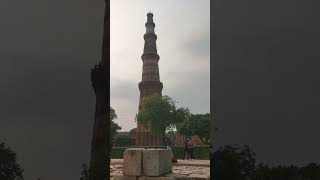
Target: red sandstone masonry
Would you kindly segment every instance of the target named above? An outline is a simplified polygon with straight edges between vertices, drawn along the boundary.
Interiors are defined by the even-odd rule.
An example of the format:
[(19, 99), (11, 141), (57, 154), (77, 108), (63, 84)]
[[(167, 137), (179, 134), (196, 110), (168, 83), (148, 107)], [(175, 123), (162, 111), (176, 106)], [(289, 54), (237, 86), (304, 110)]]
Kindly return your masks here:
[[(157, 37), (154, 31), (155, 25), (153, 21), (153, 14), (148, 12), (147, 17), (147, 23), (145, 24), (146, 28), (146, 32), (144, 36), (145, 41), (144, 48), (144, 52), (141, 58), (143, 62), (142, 80), (139, 84), (140, 95), (139, 106), (139, 113), (142, 109), (142, 99), (147, 96), (155, 94), (162, 95), (162, 90), (163, 86), (160, 81), (158, 61), (159, 60), (159, 56), (157, 53), (156, 43)], [(162, 145), (162, 138), (149, 130), (144, 128), (141, 124), (138, 124), (136, 131), (136, 146), (157, 146)]]

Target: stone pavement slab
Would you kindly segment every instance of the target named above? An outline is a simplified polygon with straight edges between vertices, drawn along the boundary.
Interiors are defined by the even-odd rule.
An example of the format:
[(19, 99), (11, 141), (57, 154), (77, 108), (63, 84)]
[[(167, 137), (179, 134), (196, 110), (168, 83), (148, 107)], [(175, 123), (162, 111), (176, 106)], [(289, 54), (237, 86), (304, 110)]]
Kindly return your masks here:
[[(175, 180), (209, 180), (210, 178), (210, 167), (208, 166), (176, 166), (174, 163), (172, 169), (173, 173), (171, 173), (177, 175), (180, 177), (175, 176)], [(111, 177), (117, 176), (121, 176), (123, 175), (122, 170), (122, 165), (120, 164), (111, 164), (110, 168), (111, 176)], [(112, 180), (114, 178), (111, 178), (111, 179)]]
[(113, 164), (111, 165), (116, 164), (121, 164), (122, 166), (123, 160), (124, 159), (111, 159), (110, 164)]
[[(186, 166), (190, 165), (191, 166), (205, 166), (210, 167), (210, 160), (186, 160), (178, 159), (177, 162), (179, 163), (174, 163), (175, 166), (180, 166), (178, 165)], [(123, 159), (111, 159), (111, 164), (121, 164), (123, 163)]]
[(175, 178), (173, 177), (159, 176), (161, 177), (153, 177), (141, 176), (143, 177), (138, 177), (138, 180), (175, 180)]
[[(210, 161), (208, 160), (178, 160), (178, 163), (176, 163), (172, 164), (172, 174), (175, 174), (175, 180), (209, 180), (210, 178)], [(121, 159), (113, 159), (112, 158), (110, 167), (111, 175), (111, 180), (112, 180), (114, 176), (121, 176), (123, 175), (122, 170), (122, 166), (123, 160)]]
[(174, 164), (178, 166), (180, 165), (185, 166), (209, 166), (210, 168), (210, 160), (184, 160), (178, 159), (177, 162), (179, 162)]
[(112, 178), (115, 180), (138, 180), (138, 177), (134, 176), (124, 176), (120, 175), (122, 176), (116, 176)]

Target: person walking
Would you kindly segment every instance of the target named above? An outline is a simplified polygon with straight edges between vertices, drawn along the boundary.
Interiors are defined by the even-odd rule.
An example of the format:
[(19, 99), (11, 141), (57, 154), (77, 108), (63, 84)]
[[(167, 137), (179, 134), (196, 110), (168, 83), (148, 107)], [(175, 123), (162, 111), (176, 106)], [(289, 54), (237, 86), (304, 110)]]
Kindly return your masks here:
[(173, 146), (173, 142), (172, 141), (168, 135), (166, 135), (164, 145), (165, 143), (166, 148), (171, 151), (171, 155), (172, 161), (174, 160), (174, 156), (172, 146)]

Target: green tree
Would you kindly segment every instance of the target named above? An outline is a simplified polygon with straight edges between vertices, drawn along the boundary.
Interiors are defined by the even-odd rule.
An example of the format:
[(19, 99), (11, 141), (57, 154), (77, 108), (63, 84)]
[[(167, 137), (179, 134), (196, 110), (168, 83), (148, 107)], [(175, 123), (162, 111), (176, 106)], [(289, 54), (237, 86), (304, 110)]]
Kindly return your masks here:
[(82, 164), (82, 169), (80, 177), (80, 180), (89, 180), (89, 169), (87, 165), (86, 164)]
[(248, 148), (250, 147), (246, 145), (240, 146), (242, 145), (228, 145), (220, 148), (214, 153), (213, 158), (213, 165), (212, 169), (213, 171), (212, 173), (213, 179), (225, 179), (242, 180), (253, 179), (251, 178), (255, 172), (255, 162), (256, 164), (255, 154), (251, 148)]
[(131, 135), (130, 136), (130, 132), (120, 132), (115, 136), (114, 143), (118, 146), (132, 146), (132, 141), (133, 139)]
[(280, 165), (273, 167), (269, 167), (262, 163), (256, 164), (255, 154), (251, 148), (247, 145), (228, 145), (221, 147), (215, 152), (211, 158), (212, 165), (211, 168), (211, 174), (214, 179), (222, 179), (245, 180), (305, 180), (320, 180), (320, 165), (315, 163), (311, 163), (303, 167), (300, 167), (293, 165), (286, 166)]
[(129, 135), (133, 137), (135, 133), (136, 129), (137, 128), (134, 128), (129, 131)]
[(114, 142), (114, 138), (122, 128), (115, 122), (115, 119), (117, 119), (117, 115), (114, 109), (111, 106), (110, 111), (110, 121), (111, 119), (110, 126), (110, 139), (111, 147)]
[(151, 95), (144, 98), (142, 103), (143, 107), (136, 117), (136, 120), (147, 128), (148, 128), (157, 133), (163, 136), (165, 134), (166, 130), (169, 130), (175, 128), (177, 124), (182, 122), (188, 115), (190, 111), (186, 108), (177, 108), (174, 101), (168, 96)]
[(20, 178), (18, 179), (23, 179), (23, 170), (20, 165), (16, 162), (16, 153), (12, 151), (10, 147), (9, 147), (4, 143), (0, 143), (0, 179), (3, 180), (14, 180)]
[(206, 114), (192, 114), (187, 117), (182, 123), (178, 124), (177, 128), (179, 133), (185, 136), (197, 136), (206, 144), (208, 144), (210, 139), (210, 114), (208, 113)]
[(320, 165), (315, 163), (309, 163), (309, 164), (304, 167), (303, 166), (300, 170), (300, 173), (305, 177), (313, 180), (314, 179), (320, 179)]

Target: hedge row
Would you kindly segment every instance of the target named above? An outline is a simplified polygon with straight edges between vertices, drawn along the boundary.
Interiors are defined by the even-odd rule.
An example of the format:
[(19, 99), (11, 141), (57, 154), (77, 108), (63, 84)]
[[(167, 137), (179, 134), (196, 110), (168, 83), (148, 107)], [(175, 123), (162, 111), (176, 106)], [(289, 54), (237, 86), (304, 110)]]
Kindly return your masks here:
[[(195, 159), (209, 160), (210, 158), (210, 151), (209, 146), (205, 145), (195, 145), (194, 148), (193, 152)], [(111, 158), (114, 159), (122, 159), (123, 154), (126, 148), (128, 148), (130, 147), (113, 147), (111, 153)], [(177, 159), (183, 159), (184, 150), (184, 146), (178, 146), (174, 148), (174, 153)], [(163, 146), (159, 146), (157, 147), (143, 147), (146, 148), (166, 148)]]

